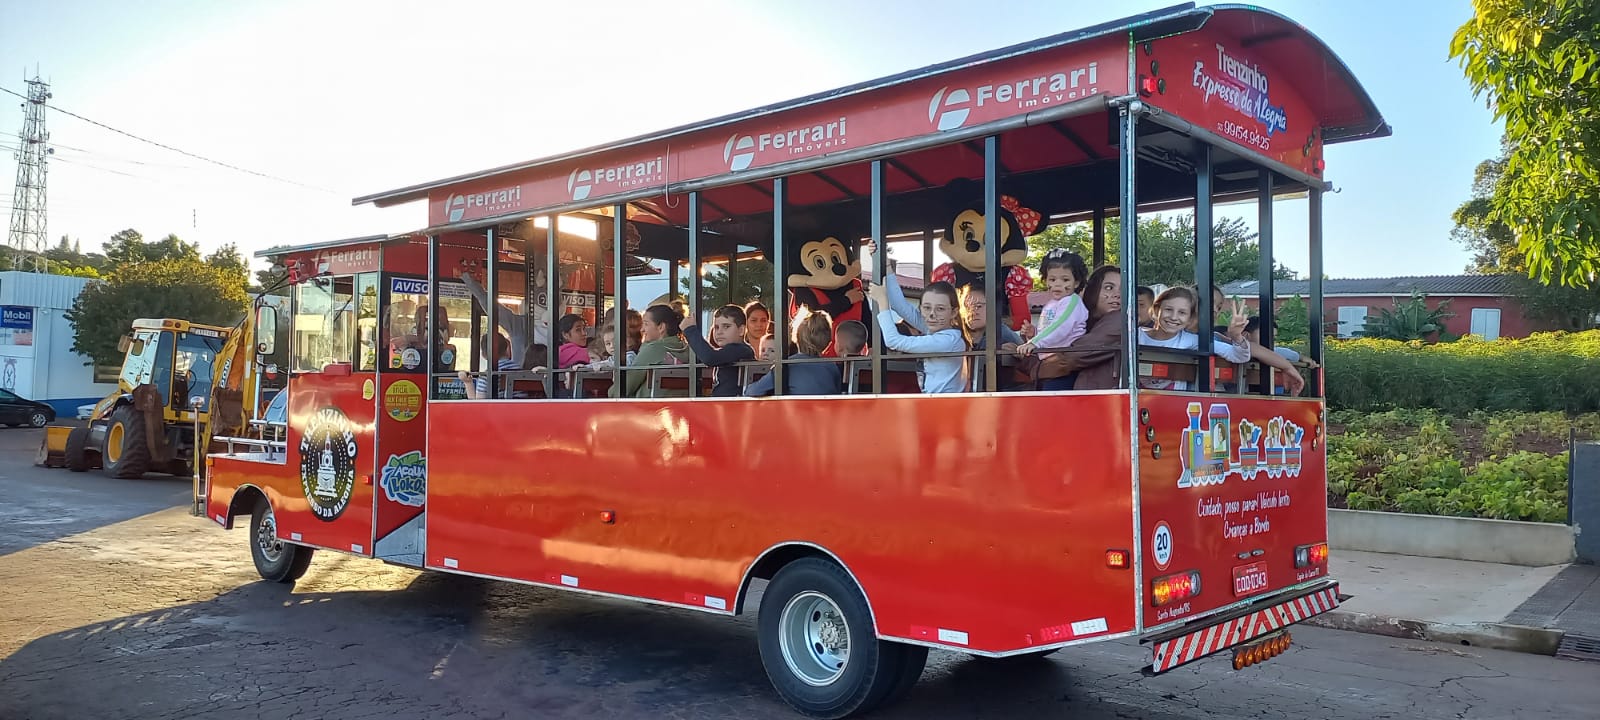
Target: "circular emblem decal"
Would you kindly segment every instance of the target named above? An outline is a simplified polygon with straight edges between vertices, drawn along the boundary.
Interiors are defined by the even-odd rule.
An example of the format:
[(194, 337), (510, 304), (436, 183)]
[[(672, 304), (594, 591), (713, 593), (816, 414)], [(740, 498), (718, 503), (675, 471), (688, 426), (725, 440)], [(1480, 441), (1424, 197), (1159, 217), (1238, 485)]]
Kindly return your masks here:
[(447, 347), (440, 351), (440, 363), (443, 365), (448, 367), (453, 365), (455, 357), (455, 351), (451, 348)]
[(370, 400), (374, 398), (375, 394), (375, 385), (373, 380), (369, 378), (364, 381), (362, 391), (362, 396), (364, 400)]
[(1173, 546), (1172, 533), (1169, 526), (1164, 521), (1158, 523), (1152, 535), (1152, 556), (1158, 570), (1165, 570), (1170, 562)]
[(410, 370), (415, 369), (420, 365), (421, 357), (420, 352), (414, 348), (406, 348), (401, 352), (400, 357), (401, 366), (405, 369)]
[(354, 486), (357, 447), (350, 422), (340, 410), (329, 407), (320, 410), (312, 416), (300, 443), (302, 486), (311, 511), (321, 520), (331, 521), (339, 517), (349, 504)]

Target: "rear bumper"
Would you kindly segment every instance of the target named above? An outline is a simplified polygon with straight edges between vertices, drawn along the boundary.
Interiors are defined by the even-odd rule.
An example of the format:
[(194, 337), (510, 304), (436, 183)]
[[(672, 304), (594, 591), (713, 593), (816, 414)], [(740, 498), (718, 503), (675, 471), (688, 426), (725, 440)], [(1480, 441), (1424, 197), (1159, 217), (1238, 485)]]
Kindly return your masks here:
[(1156, 675), (1249, 642), (1339, 607), (1339, 584), (1330, 580), (1289, 594), (1266, 598), (1256, 604), (1188, 626), (1180, 627), (1143, 640), (1150, 645), (1152, 662), (1141, 671), (1147, 675)]

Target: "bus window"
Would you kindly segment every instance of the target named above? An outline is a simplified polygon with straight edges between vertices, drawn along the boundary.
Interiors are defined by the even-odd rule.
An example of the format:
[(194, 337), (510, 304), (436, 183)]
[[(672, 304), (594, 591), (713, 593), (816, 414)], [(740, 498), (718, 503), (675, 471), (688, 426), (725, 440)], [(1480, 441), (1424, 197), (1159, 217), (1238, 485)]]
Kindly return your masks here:
[(356, 278), (356, 322), (359, 354), (356, 370), (361, 371), (372, 371), (376, 369), (378, 342), (378, 298), (376, 273), (365, 273)]
[(354, 326), (353, 316), (354, 286), (352, 277), (317, 278), (296, 287), (297, 298), (293, 323), (294, 342), (293, 355), (293, 372), (321, 372), (326, 365), (352, 362)]
[[(388, 283), (387, 313), (382, 326), (386, 370), (417, 371), (427, 350), (426, 327), (430, 325), (426, 314), (422, 310), (427, 305), (429, 288), (427, 280), (392, 276)], [(473, 344), (471, 333), (473, 307), (471, 298), (464, 285), (458, 282), (441, 282), (439, 290), (439, 310), (436, 314), (440, 331), (437, 341), (434, 372), (442, 372), (469, 367)]]

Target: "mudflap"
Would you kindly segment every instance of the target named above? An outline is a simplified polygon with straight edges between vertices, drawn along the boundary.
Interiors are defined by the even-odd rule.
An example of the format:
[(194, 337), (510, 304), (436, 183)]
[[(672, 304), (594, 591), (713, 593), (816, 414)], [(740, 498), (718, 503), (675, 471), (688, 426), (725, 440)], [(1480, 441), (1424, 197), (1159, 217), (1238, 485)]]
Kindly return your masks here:
[(45, 429), (45, 433), (35, 460), (35, 465), (51, 468), (61, 468), (66, 467), (66, 456), (65, 452), (66, 440), (75, 426), (49, 425)]
[(1157, 675), (1281, 631), (1289, 626), (1332, 610), (1339, 606), (1339, 586), (1336, 581), (1329, 580), (1289, 593), (1265, 598), (1257, 603), (1152, 636), (1141, 641), (1150, 644), (1153, 662), (1141, 670), (1147, 676)]

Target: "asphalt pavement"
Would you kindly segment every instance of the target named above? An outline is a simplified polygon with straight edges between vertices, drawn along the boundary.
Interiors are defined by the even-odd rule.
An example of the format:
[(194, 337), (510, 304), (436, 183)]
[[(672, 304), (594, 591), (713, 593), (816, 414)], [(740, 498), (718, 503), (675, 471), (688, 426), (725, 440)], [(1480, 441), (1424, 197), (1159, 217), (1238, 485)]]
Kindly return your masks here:
[[(332, 553), (319, 553), (304, 579), (292, 586), (259, 582), (249, 559), (244, 530), (225, 531), (186, 512), (189, 479), (154, 476), (133, 482), (30, 466), (40, 431), (5, 430), (0, 442), (0, 718), (15, 720), (150, 718), (786, 718), (797, 717), (772, 693), (758, 660), (752, 615), (735, 619), (398, 567)], [(874, 718), (1182, 718), (1595, 718), (1600, 701), (1595, 665), (1550, 657), (1304, 627), (1287, 654), (1259, 666), (1233, 672), (1225, 659), (1212, 659), (1151, 679), (1137, 673), (1148, 657), (1136, 642), (1112, 642), (1071, 649), (1034, 662), (1000, 662), (935, 650), (921, 682), (907, 700)]]

